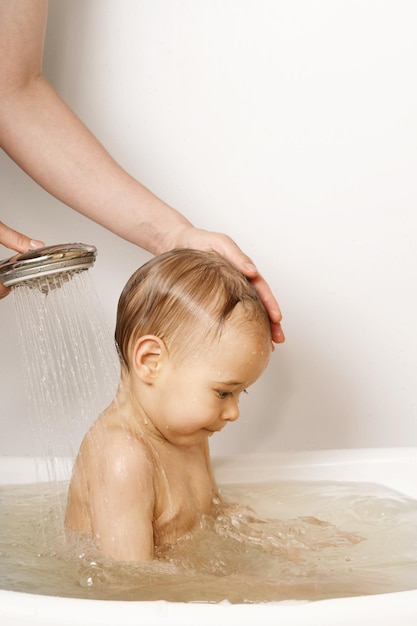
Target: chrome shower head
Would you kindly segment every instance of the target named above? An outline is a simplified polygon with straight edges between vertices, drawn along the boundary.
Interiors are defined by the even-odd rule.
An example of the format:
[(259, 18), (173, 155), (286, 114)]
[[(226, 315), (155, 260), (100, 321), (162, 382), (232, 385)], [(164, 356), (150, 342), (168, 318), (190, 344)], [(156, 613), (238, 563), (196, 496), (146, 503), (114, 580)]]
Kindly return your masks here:
[(66, 244), (50, 246), (19, 254), (0, 262), (0, 281), (4, 286), (11, 287), (23, 284), (40, 288), (43, 292), (61, 285), (56, 276), (61, 276), (65, 279), (69, 279), (73, 274), (90, 268), (94, 263), (96, 256), (96, 247), (79, 243)]

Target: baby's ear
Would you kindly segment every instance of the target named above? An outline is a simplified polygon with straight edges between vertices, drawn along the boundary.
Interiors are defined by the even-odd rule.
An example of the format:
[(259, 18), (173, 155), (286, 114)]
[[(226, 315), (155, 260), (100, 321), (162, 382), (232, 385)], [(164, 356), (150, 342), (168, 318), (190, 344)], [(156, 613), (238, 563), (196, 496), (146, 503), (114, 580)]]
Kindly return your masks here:
[(163, 341), (158, 337), (151, 335), (147, 335), (139, 338), (135, 343), (132, 356), (132, 365), (136, 373), (143, 382), (151, 384), (154, 380), (159, 371), (163, 361), (167, 353), (166, 347)]

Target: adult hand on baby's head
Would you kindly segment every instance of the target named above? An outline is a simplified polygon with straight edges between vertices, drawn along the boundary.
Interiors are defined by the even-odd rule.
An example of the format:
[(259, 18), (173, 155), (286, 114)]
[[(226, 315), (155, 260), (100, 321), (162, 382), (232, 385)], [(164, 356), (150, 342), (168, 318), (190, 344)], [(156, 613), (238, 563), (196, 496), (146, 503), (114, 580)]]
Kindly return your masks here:
[(248, 257), (230, 237), (224, 234), (207, 231), (190, 226), (185, 226), (181, 230), (176, 232), (174, 242), (173, 248), (191, 248), (199, 250), (211, 250), (219, 254), (227, 259), (241, 271), (250, 281), (254, 286), (267, 311), (270, 319), (272, 339), (275, 343), (281, 343), (285, 340), (285, 336), (281, 327), (281, 323), (282, 316), (280, 308), (268, 284), (258, 271), (252, 260)]
[[(43, 242), (33, 240), (26, 236), (12, 229), (0, 221), (0, 244), (16, 252), (24, 252), (44, 246)], [(5, 297), (10, 292), (10, 288), (3, 286), (0, 282), (0, 298)]]

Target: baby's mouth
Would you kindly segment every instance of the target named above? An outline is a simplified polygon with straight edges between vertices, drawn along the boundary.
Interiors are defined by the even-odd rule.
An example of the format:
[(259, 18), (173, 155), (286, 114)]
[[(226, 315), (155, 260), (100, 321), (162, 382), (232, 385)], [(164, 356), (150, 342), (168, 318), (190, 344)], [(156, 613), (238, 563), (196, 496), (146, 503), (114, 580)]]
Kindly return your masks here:
[(221, 429), (207, 429), (209, 428), (205, 429), (209, 434), (209, 437), (213, 436), (216, 433), (220, 432)]

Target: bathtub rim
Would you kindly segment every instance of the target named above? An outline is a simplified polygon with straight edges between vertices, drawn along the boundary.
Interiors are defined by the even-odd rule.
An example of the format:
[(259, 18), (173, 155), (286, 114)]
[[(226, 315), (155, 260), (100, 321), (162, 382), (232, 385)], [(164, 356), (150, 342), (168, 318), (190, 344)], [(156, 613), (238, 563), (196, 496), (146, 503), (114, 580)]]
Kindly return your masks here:
[[(242, 604), (196, 602), (188, 603), (163, 601), (134, 601), (128, 602), (60, 597), (56, 596), (41, 596), (20, 592), (0, 590), (0, 614), (2, 626), (9, 626), (3, 619), (9, 615), (14, 619), (10, 626), (23, 626), (30, 624), (36, 626), (73, 626), (74, 622), (83, 623), (89, 626), (138, 626), (139, 622), (148, 626), (195, 626), (197, 619), (199, 626), (213, 626), (213, 619), (219, 624), (248, 623), (248, 619), (261, 620), (266, 626), (276, 626), (278, 618), (285, 626), (334, 626), (335, 622), (339, 626), (382, 624), (392, 626), (393, 619), (404, 619), (403, 624), (415, 626), (417, 610), (416, 601), (417, 594), (415, 590), (354, 597), (319, 600), (313, 602), (293, 600), (266, 603)], [(202, 605), (205, 611), (202, 616)], [(414, 611), (410, 616), (410, 608)]]
[[(279, 480), (326, 480), (364, 482), (375, 482), (399, 491), (410, 497), (417, 498), (417, 462), (417, 447), (351, 448), (292, 451), (279, 451), (275, 453), (259, 454), (244, 454), (212, 457), (213, 470), (218, 483), (253, 482), (271, 482), (271, 472), (279, 472)], [(18, 456), (0, 456), (0, 485), (23, 484), (36, 480), (43, 482), (49, 479), (50, 464), (40, 457)], [(69, 479), (73, 463), (73, 459), (56, 457), (53, 464), (57, 479)], [(336, 478), (332, 470), (338, 471)], [(385, 473), (382, 478), (381, 467)]]

